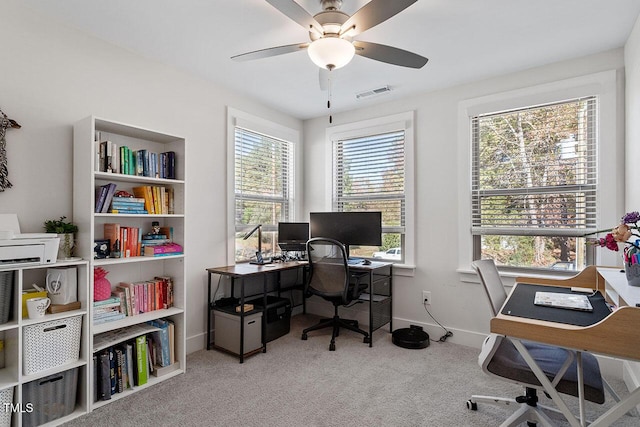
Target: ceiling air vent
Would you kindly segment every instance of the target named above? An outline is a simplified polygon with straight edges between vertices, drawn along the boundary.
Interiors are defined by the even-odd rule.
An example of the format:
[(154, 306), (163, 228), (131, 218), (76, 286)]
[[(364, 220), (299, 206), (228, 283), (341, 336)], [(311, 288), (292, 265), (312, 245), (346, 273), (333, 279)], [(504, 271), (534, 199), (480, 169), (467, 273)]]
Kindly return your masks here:
[(356, 94), (356, 98), (359, 99), (367, 98), (372, 96), (376, 96), (381, 94), (386, 93), (391, 91), (391, 89), (388, 85), (382, 87), (370, 90), (369, 90)]

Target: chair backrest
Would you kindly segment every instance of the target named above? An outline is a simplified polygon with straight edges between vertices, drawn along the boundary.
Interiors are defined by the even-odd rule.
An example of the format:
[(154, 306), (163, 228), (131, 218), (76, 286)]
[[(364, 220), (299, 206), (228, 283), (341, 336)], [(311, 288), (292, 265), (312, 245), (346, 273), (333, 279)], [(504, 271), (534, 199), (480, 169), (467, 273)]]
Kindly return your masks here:
[(506, 300), (507, 294), (498, 272), (496, 265), (492, 259), (472, 261), (472, 266), (477, 273), (484, 287), (490, 303), (494, 317), (498, 314), (500, 309)]
[(307, 251), (310, 270), (307, 285), (307, 291), (311, 293), (322, 297), (335, 299), (340, 297), (345, 305), (351, 300), (348, 298), (349, 280), (349, 271), (346, 250), (343, 244), (333, 239), (319, 237), (310, 239), (307, 243)]

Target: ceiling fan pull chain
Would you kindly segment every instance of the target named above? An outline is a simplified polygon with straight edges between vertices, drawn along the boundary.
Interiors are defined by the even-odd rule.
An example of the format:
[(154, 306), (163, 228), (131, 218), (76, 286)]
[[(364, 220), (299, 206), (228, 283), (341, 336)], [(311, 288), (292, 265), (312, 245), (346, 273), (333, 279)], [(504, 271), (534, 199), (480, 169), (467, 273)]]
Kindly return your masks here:
[(328, 96), (327, 107), (329, 110), (329, 122), (331, 125), (332, 121), (331, 107), (332, 89), (332, 85), (331, 72), (329, 72), (328, 75)]

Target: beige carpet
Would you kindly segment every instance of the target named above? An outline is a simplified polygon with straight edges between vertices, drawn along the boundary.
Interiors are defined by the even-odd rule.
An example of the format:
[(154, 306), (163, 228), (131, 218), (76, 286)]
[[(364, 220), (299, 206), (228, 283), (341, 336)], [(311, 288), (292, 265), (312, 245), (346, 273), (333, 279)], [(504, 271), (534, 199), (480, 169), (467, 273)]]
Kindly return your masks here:
[[(237, 358), (215, 350), (195, 352), (187, 357), (187, 373), (102, 407), (90, 414), (72, 421), (67, 426), (326, 426), (434, 426), (497, 426), (511, 414), (513, 408), (479, 404), (478, 412), (467, 410), (465, 403), (472, 393), (512, 397), (523, 391), (520, 387), (489, 377), (483, 373), (477, 363), (478, 350), (450, 343), (432, 342), (427, 349), (409, 350), (393, 345), (388, 331), (376, 330), (372, 349), (362, 342), (361, 337), (345, 330), (337, 340), (337, 351), (328, 352), (329, 330), (312, 332), (306, 342), (300, 339), (301, 330), (317, 321), (317, 317), (300, 315), (292, 319), (290, 333), (268, 344), (268, 352), (246, 358), (244, 364), (239, 364)], [(625, 417), (615, 426), (639, 426), (640, 418)], [(588, 413), (592, 416), (603, 411), (603, 406), (589, 404)], [(615, 388), (622, 388), (621, 382), (613, 381)], [(549, 404), (548, 399), (541, 397), (542, 403)], [(568, 398), (570, 405), (575, 406), (575, 401)], [(569, 425), (558, 420), (558, 426)]]

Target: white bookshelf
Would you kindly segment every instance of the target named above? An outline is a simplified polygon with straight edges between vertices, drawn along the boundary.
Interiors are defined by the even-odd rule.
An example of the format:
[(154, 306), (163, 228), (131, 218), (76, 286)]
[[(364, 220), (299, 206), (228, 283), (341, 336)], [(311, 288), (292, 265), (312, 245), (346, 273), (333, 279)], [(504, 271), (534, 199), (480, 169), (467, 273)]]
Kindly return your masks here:
[[(150, 232), (152, 221), (158, 221), (160, 226), (173, 227), (173, 241), (183, 246), (185, 254), (188, 250), (185, 240), (185, 139), (177, 136), (90, 116), (76, 123), (74, 127), (74, 175), (73, 220), (78, 226), (76, 254), (89, 261), (88, 299), (89, 303), (88, 324), (88, 358), (87, 393), (88, 411), (104, 406), (184, 372), (186, 365), (186, 319), (185, 315), (186, 295), (185, 255), (157, 257), (139, 256), (121, 258), (93, 259), (93, 241), (104, 238), (104, 223), (118, 223), (124, 226), (141, 228), (142, 233)], [(112, 395), (111, 400), (97, 401), (94, 393), (96, 382), (92, 358), (94, 347), (93, 339), (99, 334), (109, 333), (121, 328), (131, 327), (159, 318), (169, 319), (175, 323), (175, 358), (178, 368), (161, 377), (150, 376), (147, 384)], [(111, 322), (93, 325), (92, 301), (93, 297), (93, 267), (101, 267), (108, 272), (107, 277), (113, 288), (121, 282), (131, 282), (149, 280), (157, 276), (171, 276), (174, 284), (174, 307), (156, 310)], [(96, 152), (99, 148), (93, 140), (99, 133), (101, 141), (110, 140), (118, 146), (126, 146), (133, 150), (146, 150), (157, 153), (172, 151), (176, 153), (176, 179), (169, 179), (122, 174), (96, 170)], [(95, 189), (109, 183), (116, 183), (116, 191), (123, 190), (133, 194), (132, 187), (144, 185), (171, 187), (174, 194), (174, 214), (125, 214), (95, 213)], [(121, 343), (131, 337), (123, 333)]]
[[(59, 262), (52, 264), (0, 268), (1, 273), (13, 272), (11, 306), (9, 319), (6, 323), (0, 324), (0, 332), (3, 342), (4, 367), (0, 369), (0, 392), (13, 388), (13, 412), (11, 416), (11, 426), (23, 426), (23, 418), (28, 410), (29, 399), (24, 397), (25, 387), (30, 383), (52, 375), (77, 368), (78, 383), (74, 385), (76, 393), (74, 408), (71, 413), (52, 422), (56, 423), (86, 414), (89, 409), (87, 390), (90, 354), (90, 339), (86, 331), (89, 326), (89, 297), (88, 292), (89, 270), (88, 261), (81, 261)], [(25, 373), (25, 357), (35, 357), (24, 352), (25, 342), (25, 328), (52, 321), (60, 321), (81, 315), (81, 332), (79, 351), (77, 360), (43, 370)], [(78, 301), (82, 302), (79, 309), (53, 314), (49, 314), (37, 319), (28, 319), (22, 309), (22, 290), (32, 289), (34, 284), (42, 288), (46, 288), (46, 277), (48, 268), (75, 267), (77, 271)], [(66, 396), (59, 396), (60, 404)], [(69, 348), (70, 352), (75, 354), (75, 349)], [(4, 410), (2, 416), (9, 416)], [(48, 349), (43, 349), (45, 356)]]

